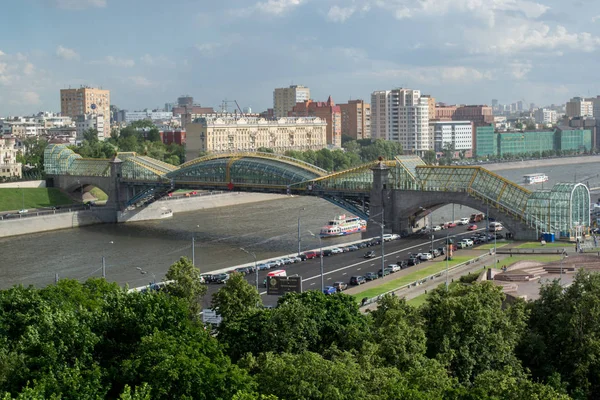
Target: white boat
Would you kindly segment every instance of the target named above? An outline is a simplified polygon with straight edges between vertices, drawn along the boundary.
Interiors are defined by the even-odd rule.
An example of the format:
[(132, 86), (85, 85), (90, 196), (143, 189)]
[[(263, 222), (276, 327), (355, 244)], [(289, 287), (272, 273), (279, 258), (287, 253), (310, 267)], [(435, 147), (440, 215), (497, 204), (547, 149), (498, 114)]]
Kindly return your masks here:
[(533, 184), (542, 183), (548, 181), (548, 176), (542, 173), (535, 173), (533, 174), (527, 174), (523, 176), (525, 185), (526, 184)]
[(366, 221), (355, 216), (348, 217), (345, 215), (341, 215), (334, 219), (329, 221), (326, 225), (321, 228), (320, 235), (322, 237), (329, 237), (342, 236), (357, 233), (364, 232), (366, 229)]
[(168, 209), (163, 207), (161, 210), (160, 219), (163, 219), (173, 217), (173, 213), (171, 209)]

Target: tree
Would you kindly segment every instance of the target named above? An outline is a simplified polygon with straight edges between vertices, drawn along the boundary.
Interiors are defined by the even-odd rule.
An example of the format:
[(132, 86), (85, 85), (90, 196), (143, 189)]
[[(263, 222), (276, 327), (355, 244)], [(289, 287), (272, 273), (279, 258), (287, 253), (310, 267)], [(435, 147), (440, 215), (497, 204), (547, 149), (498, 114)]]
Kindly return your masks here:
[(274, 153), (274, 150), (270, 148), (263, 147), (259, 147), (257, 150), (258, 152), (273, 153)]
[(201, 283), (200, 276), (200, 270), (193, 265), (191, 261), (185, 257), (181, 257), (180, 260), (171, 265), (166, 275), (166, 279), (174, 281), (168, 287), (169, 294), (184, 299), (187, 303), (192, 316), (197, 316), (200, 310), (201, 304), (201, 298), (205, 295), (207, 290), (205, 285)]
[(517, 302), (511, 306), (503, 309), (502, 303), (504, 298), (500, 288), (487, 282), (465, 286), (460, 285), (448, 290), (442, 285), (431, 292), (425, 305), (420, 309), (425, 320), (425, 329), (427, 337), (427, 355), (438, 360), (449, 368), (451, 373), (464, 383), (472, 382), (476, 376), (483, 372), (508, 366), (517, 371), (520, 365), (513, 352), (525, 326), (525, 315), (523, 303)]
[(223, 287), (213, 294), (211, 307), (219, 313), (224, 321), (234, 319), (238, 316), (245, 314), (249, 310), (255, 308), (263, 303), (256, 288), (249, 284), (240, 273), (232, 273)]
[(154, 126), (146, 133), (146, 139), (149, 141), (154, 142), (158, 142), (162, 143), (162, 140), (158, 129)]
[(98, 130), (94, 128), (89, 128), (91, 129), (88, 129), (83, 132), (83, 136), (84, 140), (92, 144), (99, 141), (98, 136)]
[(430, 150), (426, 151), (423, 157), (423, 159), (427, 164), (431, 165), (435, 165), (437, 158), (436, 152), (433, 150)]

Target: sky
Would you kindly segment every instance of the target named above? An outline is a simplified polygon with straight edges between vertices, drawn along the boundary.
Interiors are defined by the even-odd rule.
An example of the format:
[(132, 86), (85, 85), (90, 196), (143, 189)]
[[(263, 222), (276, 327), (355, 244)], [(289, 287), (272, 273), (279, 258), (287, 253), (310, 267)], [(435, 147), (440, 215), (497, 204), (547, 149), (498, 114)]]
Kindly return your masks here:
[(100, 87), (111, 90), (111, 103), (123, 109), (161, 108), (183, 94), (192, 95), (197, 103), (218, 108), (223, 100), (237, 100), (240, 105), (259, 113), (272, 105), (273, 88), (299, 84), (310, 87), (312, 99), (323, 101), (330, 95), (337, 104), (359, 98), (370, 100), (370, 92), (400, 87), (418, 89), (444, 103), (490, 104), (493, 97), (503, 103), (522, 101), (540, 105), (561, 104), (574, 96), (594, 96), (600, 93), (597, 77), (600, 45), (600, 0), (291, 0), (14, 0), (3, 5), (0, 29), (0, 116), (20, 115), (46, 111), (60, 111), (59, 89), (84, 85)]

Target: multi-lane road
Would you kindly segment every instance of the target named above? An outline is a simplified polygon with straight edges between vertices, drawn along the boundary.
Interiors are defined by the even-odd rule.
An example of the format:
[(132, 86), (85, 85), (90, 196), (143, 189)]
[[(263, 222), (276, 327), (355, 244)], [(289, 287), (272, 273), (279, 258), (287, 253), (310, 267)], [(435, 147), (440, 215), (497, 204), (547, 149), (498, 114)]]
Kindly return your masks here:
[[(351, 276), (363, 275), (369, 272), (377, 272), (381, 270), (381, 244), (371, 247), (324, 257), (323, 261), (324, 267), (324, 285), (328, 286), (338, 281), (349, 282)], [(409, 253), (427, 252), (431, 247), (431, 239), (429, 235), (415, 235), (384, 243), (385, 265), (394, 264), (398, 261), (407, 259)], [(303, 285), (303, 290), (321, 290), (320, 259), (316, 258), (278, 268), (286, 270), (288, 276), (298, 275), (302, 277)], [(455, 240), (473, 235), (473, 232), (467, 231), (467, 224), (450, 229), (434, 232), (434, 248), (444, 247), (447, 235)], [(263, 302), (267, 305), (274, 305), (277, 301), (277, 296), (266, 295), (266, 290), (261, 284), (269, 271), (259, 271), (259, 289), (262, 295)], [(204, 300), (204, 307), (209, 308), (212, 295), (223, 285), (215, 284), (209, 284), (207, 294)], [(367, 250), (375, 250), (376, 257), (368, 259), (363, 258)], [(245, 277), (251, 285), (255, 285), (255, 274), (251, 273)], [(416, 270), (427, 265), (427, 261), (409, 268)]]

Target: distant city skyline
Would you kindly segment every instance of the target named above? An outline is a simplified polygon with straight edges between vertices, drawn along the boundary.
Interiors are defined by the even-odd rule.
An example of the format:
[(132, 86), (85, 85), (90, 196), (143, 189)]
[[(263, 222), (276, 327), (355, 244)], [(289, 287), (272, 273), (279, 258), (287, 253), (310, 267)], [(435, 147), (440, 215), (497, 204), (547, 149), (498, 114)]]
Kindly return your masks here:
[(3, 7), (3, 22), (0, 29), (0, 62), (0, 115), (19, 115), (60, 110), (60, 89), (85, 85), (110, 89), (112, 104), (125, 109), (160, 108), (187, 92), (202, 106), (218, 107), (223, 99), (237, 100), (242, 108), (249, 107), (258, 112), (273, 106), (273, 89), (294, 84), (310, 86), (312, 99), (324, 101), (331, 95), (339, 102), (355, 99), (369, 100), (371, 92), (397, 87), (416, 89), (448, 104), (491, 104), (491, 98), (505, 104), (521, 100), (541, 106), (565, 103), (574, 96), (593, 97), (600, 93), (595, 77), (596, 52), (600, 47), (600, 2), (580, 1), (572, 3), (556, 0), (451, 0), (432, 0), (420, 2), (404, 0), (234, 0), (208, 3), (184, 0), (138, 2), (129, 0), (21, 0)]

